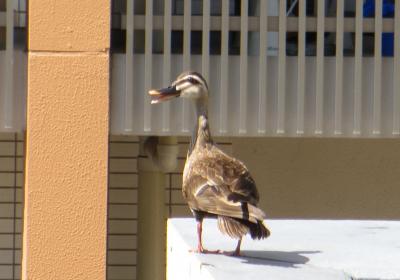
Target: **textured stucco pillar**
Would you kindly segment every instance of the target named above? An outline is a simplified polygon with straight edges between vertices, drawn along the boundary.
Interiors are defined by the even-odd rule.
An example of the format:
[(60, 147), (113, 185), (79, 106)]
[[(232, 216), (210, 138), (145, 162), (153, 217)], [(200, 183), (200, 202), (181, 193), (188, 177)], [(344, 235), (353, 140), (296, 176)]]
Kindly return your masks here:
[(109, 56), (110, 24), (110, 0), (43, 0), (41, 1), (29, 1), (28, 78), (26, 160), (24, 225), (22, 275), (22, 279), (50, 279), (55, 280), (106, 279), (107, 186), (109, 105)]

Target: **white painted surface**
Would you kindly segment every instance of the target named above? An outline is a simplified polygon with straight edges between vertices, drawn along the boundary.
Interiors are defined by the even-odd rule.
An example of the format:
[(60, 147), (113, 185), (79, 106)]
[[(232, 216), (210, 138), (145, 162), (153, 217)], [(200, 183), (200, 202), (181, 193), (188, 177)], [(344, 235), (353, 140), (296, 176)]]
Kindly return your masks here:
[[(309, 220), (274, 220), (267, 222), (272, 233), (270, 238), (260, 241), (254, 241), (247, 237), (242, 244), (242, 251), (243, 257), (230, 257), (219, 255), (209, 255), (190, 253), (189, 249), (195, 247), (197, 243), (195, 219), (172, 219), (168, 221), (167, 270), (167, 279), (253, 279), (308, 279), (400, 279), (400, 221), (361, 221), (339, 220), (335, 221)], [(215, 220), (205, 220), (203, 232), (204, 246), (209, 249), (234, 250), (236, 242), (218, 232)]]

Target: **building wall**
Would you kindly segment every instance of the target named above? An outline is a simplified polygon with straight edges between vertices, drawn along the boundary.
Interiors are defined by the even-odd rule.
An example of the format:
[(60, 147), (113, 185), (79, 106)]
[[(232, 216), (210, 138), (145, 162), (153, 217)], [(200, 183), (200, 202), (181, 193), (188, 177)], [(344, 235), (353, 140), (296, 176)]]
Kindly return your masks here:
[[(400, 190), (398, 183), (400, 176), (400, 142), (393, 140), (262, 138), (217, 138), (218, 145), (227, 152), (241, 159), (249, 168), (256, 180), (261, 197), (260, 205), (271, 218), (317, 218), (348, 219), (352, 218), (369, 219), (399, 219)], [(137, 199), (137, 161), (139, 146), (138, 138), (133, 136), (110, 136), (109, 166), (108, 233), (107, 279), (136, 279)], [(21, 232), (23, 201), (23, 181), (24, 139), (23, 134), (0, 134), (0, 279), (20, 279), (21, 247)], [(168, 174), (165, 184), (165, 197), (166, 217), (188, 217), (192, 216), (181, 194), (182, 172), (189, 140), (188, 138), (179, 138), (179, 165), (176, 171)]]
[(335, 219), (400, 219), (400, 171), (400, 142), (395, 139), (331, 139), (263, 138), (232, 138), (234, 155), (246, 163), (256, 180), (261, 196), (261, 205), (271, 218), (312, 218)]
[[(137, 247), (137, 205), (138, 201), (137, 197), (138, 185), (137, 160), (139, 151), (139, 142), (138, 137), (130, 136), (110, 136), (109, 165), (108, 237), (107, 280), (124, 279), (131, 280), (136, 279)], [(182, 173), (189, 141), (189, 138), (179, 138), (179, 156), (177, 169), (173, 172), (168, 174), (164, 185), (165, 189), (165, 218), (176, 217), (191, 217), (192, 215), (183, 199), (181, 192)], [(232, 151), (232, 143), (219, 138), (218, 145), (230, 154)]]
[(23, 188), (24, 151), (23, 134), (5, 133), (0, 133), (0, 279), (11, 279), (9, 280), (21, 279), (21, 258), (22, 236)]
[[(256, 180), (260, 195), (260, 205), (271, 218), (299, 218), (346, 219), (399, 219), (400, 188), (397, 183), (400, 179), (400, 142), (393, 140), (329, 139), (270, 138), (216, 138), (218, 145), (228, 153), (233, 155), (245, 162)], [(108, 279), (135, 279), (136, 271), (137, 192), (137, 160), (139, 143), (137, 137), (112, 136), (110, 142), (109, 218)], [(192, 217), (188, 207), (181, 196), (182, 172), (189, 140), (188, 138), (179, 138), (179, 165), (176, 171), (168, 174), (165, 187), (166, 217)]]

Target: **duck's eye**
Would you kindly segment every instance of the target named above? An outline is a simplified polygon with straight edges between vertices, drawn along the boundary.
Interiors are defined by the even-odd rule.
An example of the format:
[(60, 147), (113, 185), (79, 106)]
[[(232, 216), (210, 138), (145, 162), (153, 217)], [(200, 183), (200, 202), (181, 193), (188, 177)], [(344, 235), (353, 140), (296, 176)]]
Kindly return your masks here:
[(189, 76), (188, 81), (193, 84), (198, 84), (198, 81), (192, 77), (190, 77)]

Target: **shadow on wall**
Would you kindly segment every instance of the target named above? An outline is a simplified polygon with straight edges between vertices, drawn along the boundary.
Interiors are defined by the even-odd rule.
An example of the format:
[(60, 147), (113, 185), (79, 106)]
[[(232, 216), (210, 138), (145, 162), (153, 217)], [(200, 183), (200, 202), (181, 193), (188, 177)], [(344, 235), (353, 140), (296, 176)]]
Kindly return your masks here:
[(305, 264), (309, 262), (309, 258), (303, 255), (322, 253), (319, 251), (294, 251), (290, 252), (278, 251), (260, 251), (242, 250), (242, 256), (238, 258), (243, 259), (243, 263), (268, 266), (290, 267), (294, 268), (298, 265)]

